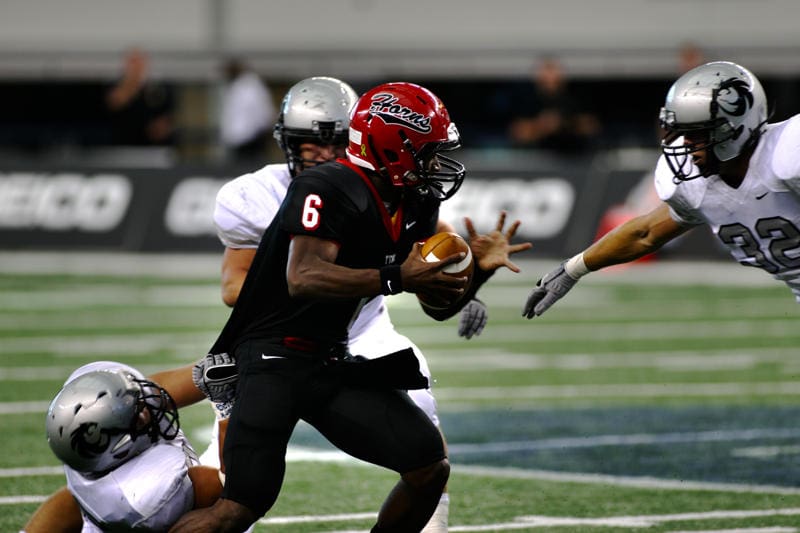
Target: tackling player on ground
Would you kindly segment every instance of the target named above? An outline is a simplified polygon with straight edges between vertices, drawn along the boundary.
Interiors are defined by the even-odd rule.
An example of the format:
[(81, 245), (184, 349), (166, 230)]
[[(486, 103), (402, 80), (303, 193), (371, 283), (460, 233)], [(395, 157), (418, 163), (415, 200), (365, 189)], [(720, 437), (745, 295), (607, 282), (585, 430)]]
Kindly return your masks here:
[(217, 469), (199, 465), (197, 456), (180, 429), (176, 403), (167, 391), (130, 366), (110, 361), (101, 361), (82, 366), (72, 373), (51, 403), (47, 413), (46, 430), (49, 445), (64, 467), (68, 488), (58, 491), (45, 502), (26, 525), (25, 532), (81, 532), (88, 533), (115, 530), (165, 531), (188, 510), (213, 504), (222, 489)]

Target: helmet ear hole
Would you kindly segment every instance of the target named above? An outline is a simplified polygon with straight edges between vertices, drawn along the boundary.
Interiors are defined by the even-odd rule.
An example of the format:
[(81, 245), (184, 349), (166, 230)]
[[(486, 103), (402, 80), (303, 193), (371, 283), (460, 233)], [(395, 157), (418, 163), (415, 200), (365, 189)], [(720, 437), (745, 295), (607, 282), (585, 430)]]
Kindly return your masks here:
[(396, 151), (392, 150), (384, 150), (384, 154), (386, 159), (389, 163), (397, 163), (400, 159), (400, 158)]

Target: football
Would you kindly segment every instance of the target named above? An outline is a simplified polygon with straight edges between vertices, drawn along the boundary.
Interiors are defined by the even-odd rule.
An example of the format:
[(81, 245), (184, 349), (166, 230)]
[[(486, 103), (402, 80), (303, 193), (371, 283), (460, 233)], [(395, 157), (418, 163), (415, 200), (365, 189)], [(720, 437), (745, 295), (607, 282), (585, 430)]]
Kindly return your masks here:
[[(421, 249), (421, 256), (427, 262), (438, 262), (455, 253), (462, 252), (466, 254), (463, 260), (445, 267), (442, 271), (453, 276), (468, 278), (467, 288), (471, 284), (474, 271), (474, 262), (471, 250), (468, 244), (460, 235), (450, 232), (440, 232), (425, 240)], [(450, 304), (433, 295), (417, 293), (417, 297), (422, 304), (433, 309), (444, 309)]]

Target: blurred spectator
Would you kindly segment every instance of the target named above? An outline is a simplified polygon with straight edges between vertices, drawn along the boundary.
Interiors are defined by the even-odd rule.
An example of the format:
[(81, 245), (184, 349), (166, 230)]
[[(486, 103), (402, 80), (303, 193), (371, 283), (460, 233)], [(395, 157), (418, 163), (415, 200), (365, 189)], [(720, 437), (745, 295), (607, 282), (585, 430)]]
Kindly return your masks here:
[(143, 50), (135, 48), (128, 51), (125, 56), (122, 76), (106, 95), (106, 104), (111, 116), (114, 143), (124, 145), (172, 145), (175, 140), (175, 123), (174, 119), (175, 101), (172, 87), (152, 80), (149, 75), (149, 57)]
[(516, 146), (535, 147), (564, 152), (574, 152), (590, 148), (600, 132), (601, 126), (596, 116), (585, 111), (569, 90), (563, 67), (556, 58), (548, 57), (541, 59), (532, 71), (532, 85), (513, 107), (517, 115), (511, 121), (508, 132), (511, 143)]
[(703, 51), (698, 45), (692, 42), (684, 42), (678, 50), (678, 74), (682, 74), (690, 70), (707, 62), (707, 60)]
[(271, 129), (276, 117), (276, 113), (270, 90), (258, 75), (247, 67), (241, 60), (231, 59), (224, 65), (226, 84), (223, 95), (220, 126), (222, 143), (229, 159), (240, 162), (263, 161), (268, 140), (271, 136)]

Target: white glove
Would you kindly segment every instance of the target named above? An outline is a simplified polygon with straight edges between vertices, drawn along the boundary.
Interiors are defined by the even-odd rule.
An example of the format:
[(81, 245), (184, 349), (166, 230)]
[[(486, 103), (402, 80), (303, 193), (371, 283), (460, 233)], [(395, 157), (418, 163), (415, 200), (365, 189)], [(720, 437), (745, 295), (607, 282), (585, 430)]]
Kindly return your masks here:
[(235, 358), (226, 353), (220, 354), (209, 354), (202, 358), (194, 365), (192, 373), (193, 382), (201, 392), (215, 404), (232, 402), (235, 396), (238, 377)]
[(529, 295), (523, 310), (522, 315), (530, 319), (535, 316), (539, 316), (552, 306), (555, 302), (561, 298), (579, 281), (570, 276), (565, 270), (563, 262), (559, 267), (546, 275), (538, 281), (536, 286)]
[(477, 298), (474, 298), (461, 309), (459, 322), (458, 335), (469, 339), (474, 335), (479, 336), (488, 320), (488, 313), (485, 304)]

